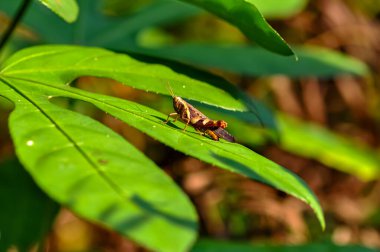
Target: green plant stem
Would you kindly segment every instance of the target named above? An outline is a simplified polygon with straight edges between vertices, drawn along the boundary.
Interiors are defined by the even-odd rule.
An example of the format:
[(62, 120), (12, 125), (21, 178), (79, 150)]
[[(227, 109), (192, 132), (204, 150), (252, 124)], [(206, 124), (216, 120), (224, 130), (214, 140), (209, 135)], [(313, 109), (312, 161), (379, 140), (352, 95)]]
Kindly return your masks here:
[(9, 26), (5, 32), (0, 42), (0, 51), (1, 51), (10, 38), (17, 25), (23, 16), (28, 7), (29, 3), (30, 5), (31, 0), (24, 0), (22, 4), (19, 8), (14, 18)]

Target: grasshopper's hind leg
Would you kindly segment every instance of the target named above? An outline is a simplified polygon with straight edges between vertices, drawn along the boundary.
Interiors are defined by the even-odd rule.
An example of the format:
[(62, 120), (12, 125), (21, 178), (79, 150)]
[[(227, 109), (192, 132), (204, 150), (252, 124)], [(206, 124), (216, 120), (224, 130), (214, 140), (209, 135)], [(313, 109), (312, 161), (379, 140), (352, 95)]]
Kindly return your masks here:
[(219, 138), (213, 131), (208, 129), (208, 130), (205, 131), (205, 133), (211, 137), (214, 141), (219, 141)]

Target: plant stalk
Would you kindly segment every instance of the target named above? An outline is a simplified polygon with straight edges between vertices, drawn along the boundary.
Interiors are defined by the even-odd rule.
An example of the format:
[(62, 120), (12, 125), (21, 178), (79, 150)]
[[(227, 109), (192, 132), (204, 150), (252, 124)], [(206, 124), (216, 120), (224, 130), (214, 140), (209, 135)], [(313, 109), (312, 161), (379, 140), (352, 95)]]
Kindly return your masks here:
[(3, 36), (0, 42), (0, 51), (1, 51), (10, 38), (14, 31), (27, 9), (31, 1), (32, 0), (24, 0), (22, 4), (17, 11), (15, 16), (11, 23), (8, 27)]

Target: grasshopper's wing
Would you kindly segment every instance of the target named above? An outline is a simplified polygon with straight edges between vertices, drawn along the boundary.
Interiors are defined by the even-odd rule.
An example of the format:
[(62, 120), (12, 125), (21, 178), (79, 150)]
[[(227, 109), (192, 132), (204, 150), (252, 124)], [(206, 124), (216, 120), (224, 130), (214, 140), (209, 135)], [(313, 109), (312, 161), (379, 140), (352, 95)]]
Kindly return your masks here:
[(215, 130), (212, 131), (217, 135), (217, 136), (226, 140), (230, 142), (235, 142), (235, 138), (229, 133), (225, 130), (222, 128), (220, 127)]
[(188, 102), (187, 105), (190, 111), (191, 118), (194, 118), (201, 119), (208, 118), (206, 116), (197, 109), (190, 104)]

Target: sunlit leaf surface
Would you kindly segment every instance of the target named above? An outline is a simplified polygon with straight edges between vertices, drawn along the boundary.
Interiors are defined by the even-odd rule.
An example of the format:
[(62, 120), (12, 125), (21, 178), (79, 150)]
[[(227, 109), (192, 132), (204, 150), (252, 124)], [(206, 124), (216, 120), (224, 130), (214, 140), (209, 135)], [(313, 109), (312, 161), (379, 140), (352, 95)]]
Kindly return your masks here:
[(76, 0), (38, 0), (66, 21), (70, 23), (75, 21), (77, 18), (79, 11), (79, 9)]

